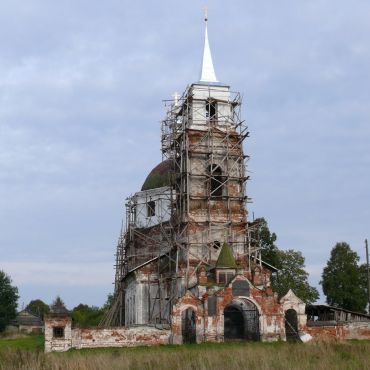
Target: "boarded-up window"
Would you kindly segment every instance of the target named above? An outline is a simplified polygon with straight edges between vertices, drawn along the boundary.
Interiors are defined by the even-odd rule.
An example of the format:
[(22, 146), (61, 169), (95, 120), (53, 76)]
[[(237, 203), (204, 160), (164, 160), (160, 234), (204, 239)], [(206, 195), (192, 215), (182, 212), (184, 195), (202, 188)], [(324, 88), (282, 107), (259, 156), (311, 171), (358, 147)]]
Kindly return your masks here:
[(237, 280), (233, 282), (232, 287), (232, 292), (233, 296), (249, 296), (250, 294), (250, 289), (248, 282), (244, 280)]
[(215, 296), (212, 296), (208, 297), (208, 316), (212, 316), (216, 315), (217, 301), (217, 297)]
[(223, 284), (225, 284), (226, 278), (225, 274), (226, 275), (224, 272), (219, 272), (218, 277), (218, 283)]

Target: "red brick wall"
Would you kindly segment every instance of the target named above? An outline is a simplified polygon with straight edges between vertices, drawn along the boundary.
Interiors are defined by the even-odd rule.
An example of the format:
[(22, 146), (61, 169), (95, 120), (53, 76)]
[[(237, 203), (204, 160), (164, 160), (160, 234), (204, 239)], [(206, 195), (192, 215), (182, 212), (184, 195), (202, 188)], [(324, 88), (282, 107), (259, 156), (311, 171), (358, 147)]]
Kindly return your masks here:
[(365, 339), (370, 340), (370, 322), (345, 322), (343, 323), (339, 323), (336, 325), (331, 325), (317, 326), (317, 324), (314, 326), (307, 325), (306, 330), (315, 340), (343, 340), (356, 339), (361, 340)]
[(160, 330), (153, 327), (142, 327), (126, 328), (119, 327), (115, 328), (77, 328), (72, 331), (73, 338), (72, 339), (72, 346), (79, 349), (82, 348), (107, 347), (123, 347), (148, 346), (164, 344), (168, 344), (169, 340), (170, 332), (169, 330)]

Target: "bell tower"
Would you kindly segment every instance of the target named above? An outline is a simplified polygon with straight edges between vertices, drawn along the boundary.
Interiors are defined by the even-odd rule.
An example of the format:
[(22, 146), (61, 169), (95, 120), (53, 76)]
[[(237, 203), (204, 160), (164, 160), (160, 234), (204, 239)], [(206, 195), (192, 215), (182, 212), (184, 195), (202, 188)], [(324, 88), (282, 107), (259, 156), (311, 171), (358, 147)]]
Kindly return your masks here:
[(199, 80), (189, 85), (181, 96), (175, 95), (173, 100), (166, 101), (166, 115), (161, 124), (161, 141), (162, 161), (148, 175), (140, 191), (126, 199), (126, 221), (117, 244), (114, 303), (102, 324), (116, 325), (159, 324), (168, 325), (172, 322), (173, 306), (180, 299), (188, 294), (194, 295), (201, 284), (211, 282), (225, 285), (237, 274), (250, 276), (252, 261), (261, 263), (258, 246), (251, 242), (249, 225), (247, 220), (246, 163), (248, 156), (244, 155), (243, 142), (248, 136), (248, 129), (241, 117), (241, 97), (239, 93), (231, 91), (229, 86), (219, 81), (215, 72), (208, 36), (208, 18), (206, 14), (205, 21), (204, 48)]
[(183, 278), (187, 289), (196, 283), (198, 269), (202, 266), (210, 268), (214, 267), (221, 251), (221, 247), (225, 242), (229, 245), (236, 260), (242, 263), (253, 254), (248, 239), (246, 181), (246, 157), (243, 150), (243, 142), (248, 135), (248, 129), (241, 117), (241, 98), (239, 93), (231, 92), (229, 86), (217, 80), (208, 38), (208, 18), (206, 15), (203, 57), (200, 80), (188, 86), (180, 99), (169, 102), (166, 118), (162, 121), (162, 149), (163, 159), (171, 159), (173, 171), (174, 204), (172, 218), (174, 237), (174, 245), (177, 250), (177, 271)]

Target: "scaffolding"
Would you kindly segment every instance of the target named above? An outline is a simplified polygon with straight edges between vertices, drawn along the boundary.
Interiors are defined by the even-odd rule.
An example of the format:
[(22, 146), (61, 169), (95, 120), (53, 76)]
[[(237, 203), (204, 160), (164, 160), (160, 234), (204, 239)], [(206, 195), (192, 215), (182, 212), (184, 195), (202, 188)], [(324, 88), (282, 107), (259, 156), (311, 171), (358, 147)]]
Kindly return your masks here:
[[(217, 99), (218, 87), (203, 85), (196, 85), (197, 92), (202, 91), (200, 99), (194, 93), (194, 85), (190, 85), (180, 98), (164, 101), (167, 115), (161, 124), (161, 141), (162, 161), (168, 164), (170, 184), (156, 190), (156, 200), (166, 205), (153, 223), (153, 218), (145, 218), (144, 214), (153, 198), (153, 192), (138, 192), (126, 200), (126, 224), (122, 227), (117, 247), (114, 303), (100, 325), (125, 325), (125, 280), (135, 271), (146, 271), (149, 296), (148, 301), (148, 324), (171, 325), (171, 312), (174, 301), (195, 285), (197, 274), (202, 265), (210, 269), (214, 266), (221, 243), (226, 242), (231, 246), (235, 256), (250, 271), (253, 265), (261, 264), (261, 247), (259, 241), (252, 237), (258, 234), (259, 223), (247, 223), (247, 204), (251, 200), (246, 196), (247, 168), (248, 156), (243, 153), (243, 142), (249, 135), (247, 125), (241, 117), (241, 109), (242, 99), (239, 93), (230, 93), (228, 100)], [(138, 223), (138, 219), (145, 221)]]

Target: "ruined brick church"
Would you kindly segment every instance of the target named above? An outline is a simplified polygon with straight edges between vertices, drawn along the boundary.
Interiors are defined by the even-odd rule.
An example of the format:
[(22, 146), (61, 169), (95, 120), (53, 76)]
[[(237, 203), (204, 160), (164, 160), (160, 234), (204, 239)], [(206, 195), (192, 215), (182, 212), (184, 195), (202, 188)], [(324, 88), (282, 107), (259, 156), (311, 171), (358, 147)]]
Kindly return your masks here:
[(241, 116), (241, 98), (239, 93), (232, 92), (229, 86), (217, 80), (209, 47), (206, 16), (203, 59), (200, 80), (189, 85), (181, 96), (177, 94), (165, 103), (166, 114), (161, 126), (161, 143), (162, 161), (147, 176), (140, 190), (126, 200), (126, 221), (117, 245), (114, 302), (98, 328), (81, 328), (74, 324), (69, 313), (64, 307), (53, 309), (45, 318), (45, 351), (65, 351), (72, 348), (113, 347), (164, 344), (200, 343), (209, 341), (220, 342), (227, 340), (257, 340), (268, 341), (294, 339), (307, 341), (312, 338), (369, 339), (370, 315), (323, 305), (307, 307), (291, 290), (283, 297), (278, 297), (271, 287), (271, 277), (277, 270), (262, 260), (258, 232), (259, 224), (248, 219), (246, 184), (248, 179), (246, 165), (248, 158), (243, 149), (243, 144), (248, 135), (248, 130)]
[(271, 288), (270, 277), (277, 269), (261, 260), (259, 241), (253, 238), (259, 225), (248, 221), (246, 183), (248, 179), (246, 165), (248, 158), (243, 149), (243, 144), (249, 133), (241, 114), (241, 97), (226, 84), (219, 82), (216, 77), (209, 45), (206, 18), (205, 23), (205, 39), (201, 75), (198, 82), (190, 84), (181, 96), (175, 95), (173, 100), (166, 101), (166, 114), (161, 126), (161, 143), (162, 161), (150, 172), (139, 191), (126, 200), (126, 224), (118, 244), (116, 259), (115, 302), (103, 324), (129, 327), (147, 325), (171, 329), (171, 343), (218, 341), (226, 339), (249, 339), (258, 340), (285, 338), (285, 326), (283, 305)]

